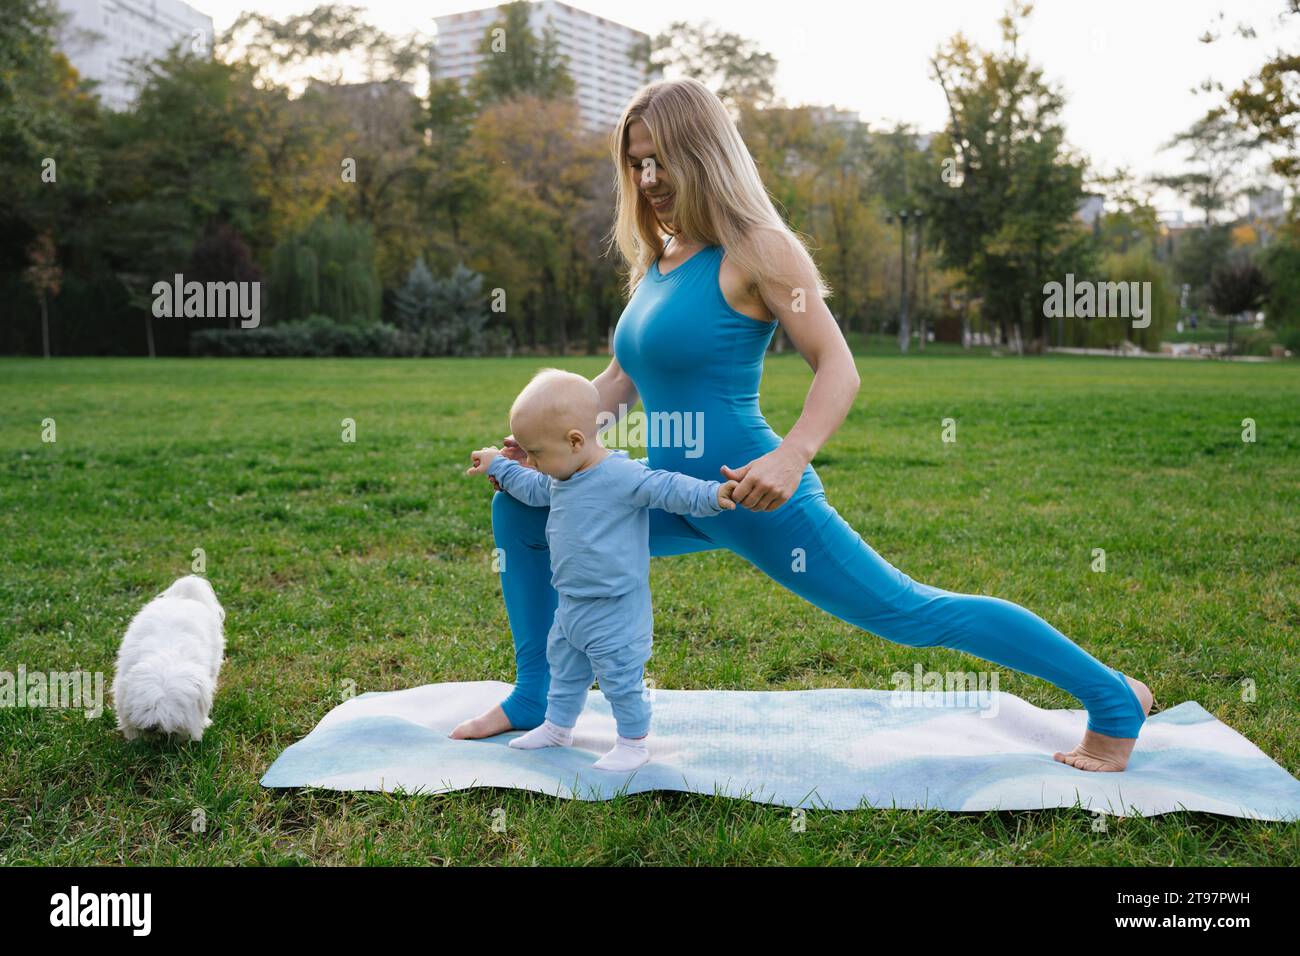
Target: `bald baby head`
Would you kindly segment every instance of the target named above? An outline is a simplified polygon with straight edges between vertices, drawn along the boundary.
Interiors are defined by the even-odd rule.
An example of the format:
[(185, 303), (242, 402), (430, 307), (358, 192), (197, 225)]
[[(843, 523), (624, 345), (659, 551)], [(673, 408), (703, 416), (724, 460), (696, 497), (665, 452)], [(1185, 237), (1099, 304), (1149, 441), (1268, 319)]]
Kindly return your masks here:
[(599, 394), (594, 384), (583, 376), (555, 368), (544, 368), (538, 371), (516, 398), (510, 409), (510, 426), (514, 438), (529, 454), (538, 469), (563, 480), (587, 463), (590, 455), (600, 451), (596, 437), (598, 429)]

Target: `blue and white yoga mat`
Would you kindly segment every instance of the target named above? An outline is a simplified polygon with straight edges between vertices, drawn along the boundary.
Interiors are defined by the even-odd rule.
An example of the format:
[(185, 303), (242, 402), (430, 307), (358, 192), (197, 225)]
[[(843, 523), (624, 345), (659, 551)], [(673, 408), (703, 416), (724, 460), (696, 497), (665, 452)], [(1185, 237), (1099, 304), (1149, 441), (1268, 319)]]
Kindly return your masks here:
[(485, 711), (509, 695), (511, 684), (488, 681), (433, 684), (395, 692), (362, 694), (332, 709), (305, 738), (289, 747), (263, 775), (262, 786), (438, 793), (481, 787), (517, 788), (591, 801), (651, 790), (687, 791), (794, 807), (843, 810), (868, 807), (976, 811), (1080, 807), (1116, 816), (1152, 816), (1181, 809), (1268, 820), (1300, 819), (1300, 782), (1241, 735), (1190, 700), (1148, 718), (1125, 773), (1091, 773), (1053, 761), (1052, 752), (1069, 750), (1080, 741), (1087, 720), (1084, 710), (1042, 710), (1008, 693), (954, 694), (855, 689), (784, 691), (654, 690), (649, 763), (630, 774), (593, 770), (592, 763), (614, 744), (616, 730), (608, 702), (594, 689), (574, 732), (574, 747), (521, 751), (506, 746), (518, 731), (483, 740), (453, 740), (447, 735), (458, 723)]

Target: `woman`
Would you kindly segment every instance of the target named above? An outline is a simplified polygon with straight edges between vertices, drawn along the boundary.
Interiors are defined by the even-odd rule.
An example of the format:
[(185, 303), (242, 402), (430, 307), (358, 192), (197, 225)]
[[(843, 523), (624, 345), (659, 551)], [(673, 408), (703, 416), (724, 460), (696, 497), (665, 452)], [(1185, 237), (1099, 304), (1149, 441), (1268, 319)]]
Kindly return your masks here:
[[(1002, 599), (950, 592), (916, 582), (881, 558), (829, 504), (811, 461), (850, 410), (860, 384), (852, 355), (822, 299), (828, 291), (807, 250), (776, 213), (743, 141), (720, 101), (697, 79), (676, 79), (649, 84), (630, 102), (610, 143), (619, 174), (615, 241), (630, 266), (629, 301), (615, 329), (613, 361), (595, 380), (605, 411), (616, 417), (642, 399), (648, 416), (661, 413), (704, 424), (703, 447), (648, 446), (648, 465), (717, 480), (735, 479), (738, 508), (707, 521), (651, 510), (650, 545), (654, 557), (728, 547), (803, 598), (859, 628), (912, 647), (951, 647), (1048, 680), (1079, 698), (1090, 714), (1080, 746), (1054, 759), (1085, 770), (1123, 771), (1153, 699), (1146, 685), (1102, 664), (1032, 612)], [(456, 728), (455, 738), (478, 738), (535, 727), (543, 720), (548, 686), (546, 639), (556, 607), (544, 530), (548, 512), (497, 492), (492, 501), (493, 538), (505, 557), (502, 586), (516, 651), (517, 685), (504, 703)], [(772, 431), (760, 412), (758, 397), (764, 354), (778, 322), (815, 373), (802, 415), (784, 438)], [(526, 455), (506, 437), (505, 453), (522, 462)]]

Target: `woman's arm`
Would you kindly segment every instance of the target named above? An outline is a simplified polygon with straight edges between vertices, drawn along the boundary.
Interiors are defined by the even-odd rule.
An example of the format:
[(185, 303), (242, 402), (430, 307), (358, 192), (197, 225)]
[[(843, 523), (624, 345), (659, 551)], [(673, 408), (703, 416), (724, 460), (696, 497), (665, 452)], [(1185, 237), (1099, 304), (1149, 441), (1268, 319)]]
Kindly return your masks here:
[(607, 412), (613, 414), (616, 422), (623, 417), (620, 407), (625, 411), (630, 410), (639, 400), (639, 395), (635, 385), (629, 376), (623, 371), (616, 358), (612, 357), (609, 366), (592, 380), (600, 396), (598, 412)]
[[(799, 418), (774, 451), (740, 468), (723, 468), (725, 477), (741, 481), (732, 499), (754, 511), (775, 510), (795, 493), (805, 467), (846, 418), (861, 384), (852, 353), (824, 301), (816, 293), (816, 277), (810, 266), (795, 256), (785, 245), (772, 241), (769, 252), (777, 263), (776, 272), (797, 277), (792, 287), (759, 283), (759, 295), (815, 374)], [(797, 299), (793, 290), (802, 290), (804, 294)], [(804, 311), (795, 311), (801, 300)]]

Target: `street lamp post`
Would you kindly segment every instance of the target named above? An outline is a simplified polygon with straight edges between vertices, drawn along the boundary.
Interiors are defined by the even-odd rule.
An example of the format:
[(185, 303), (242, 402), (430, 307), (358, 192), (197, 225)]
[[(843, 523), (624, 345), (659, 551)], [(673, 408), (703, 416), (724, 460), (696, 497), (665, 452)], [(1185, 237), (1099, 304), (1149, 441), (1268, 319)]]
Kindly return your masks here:
[(910, 213), (905, 209), (893, 214), (886, 214), (886, 224), (893, 224), (895, 216), (898, 220), (900, 229), (900, 303), (899, 342), (900, 352), (905, 353), (909, 350), (911, 330), (907, 288), (907, 224), (910, 217), (919, 233), (923, 212), (918, 209)]

